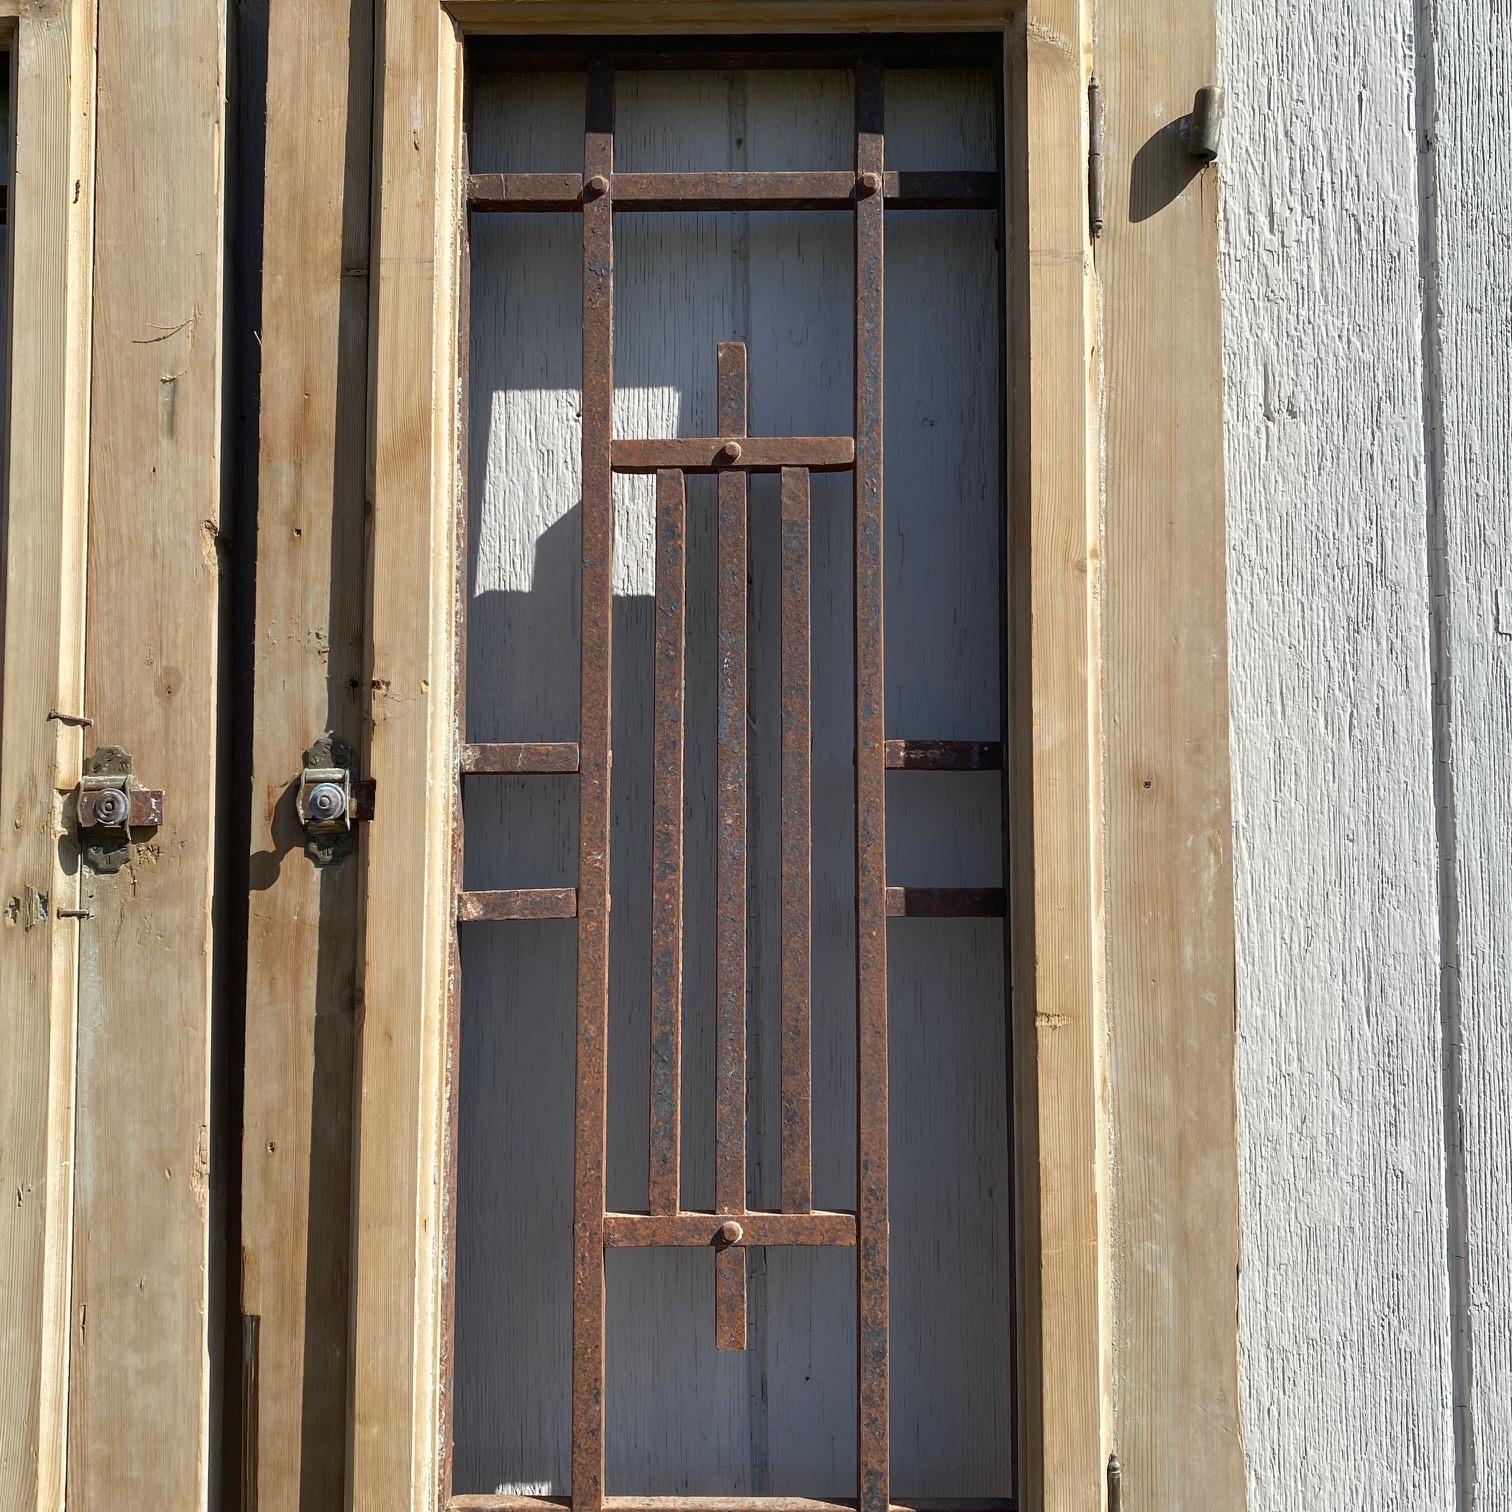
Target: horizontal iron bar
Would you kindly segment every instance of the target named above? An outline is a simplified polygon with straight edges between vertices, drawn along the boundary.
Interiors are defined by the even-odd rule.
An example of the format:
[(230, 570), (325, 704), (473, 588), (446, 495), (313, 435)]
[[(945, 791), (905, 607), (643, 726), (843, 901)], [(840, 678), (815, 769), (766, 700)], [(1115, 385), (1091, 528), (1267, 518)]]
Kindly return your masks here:
[[(849, 209), (859, 195), (857, 175), (849, 171), (712, 171), (704, 172), (633, 172), (612, 174), (591, 195), (580, 175), (557, 173), (480, 173), (469, 176), (468, 207), (477, 212), (568, 213), (579, 209), (584, 202), (609, 197), (617, 211), (784, 211)], [(882, 197), (889, 208), (903, 210), (996, 210), (1001, 202), (998, 175), (992, 172), (890, 171), (882, 175)]]
[[(855, 446), (851, 437), (740, 437), (737, 442), (724, 438), (696, 438), (639, 440), (619, 439), (612, 442), (612, 466), (618, 473), (651, 473), (665, 468), (690, 473), (710, 473), (734, 471), (778, 471), (785, 467), (797, 467), (820, 472), (848, 471), (854, 462)], [(727, 457), (724, 449), (732, 446), (739, 455)]]
[(549, 742), (545, 743), (471, 743), (461, 746), (460, 771), (466, 775), (572, 774), (579, 771), (579, 748), (577, 742)]
[[(607, 1512), (854, 1512), (856, 1501), (793, 1497), (663, 1496), (605, 1496), (602, 1503)], [(544, 1512), (548, 1509), (571, 1509), (571, 1497), (541, 1497), (503, 1493), (474, 1493), (452, 1496), (446, 1503), (447, 1512)], [(1003, 1498), (909, 1498), (890, 1502), (890, 1512), (1015, 1512), (1014, 1500)]]
[(743, 70), (757, 68), (795, 70), (846, 69), (854, 67), (862, 52), (894, 68), (995, 69), (1002, 50), (1001, 32), (932, 32), (920, 34), (806, 34), (799, 39), (783, 34), (732, 35), (719, 37), (611, 36), (574, 39), (560, 36), (503, 35), (471, 36), (466, 43), (469, 69), (509, 72), (544, 71), (581, 71), (596, 63), (611, 63), (621, 69)]
[(510, 921), (576, 918), (578, 909), (576, 888), (539, 888), (462, 892), (458, 894), (457, 917), (459, 922)]
[(886, 891), (886, 911), (889, 918), (912, 917), (945, 918), (1000, 918), (1006, 915), (1006, 891), (1001, 888), (944, 888), (888, 887)]
[(852, 1246), (855, 1241), (855, 1216), (846, 1212), (787, 1213), (766, 1211), (762, 1212), (729, 1214), (682, 1213), (667, 1215), (610, 1212), (604, 1218), (606, 1244), (615, 1247), (714, 1247), (721, 1225), (732, 1220), (742, 1228), (741, 1243), (747, 1246)]
[(954, 740), (900, 740), (886, 741), (886, 764), (889, 770), (957, 771), (995, 771), (1003, 768), (1003, 748), (1002, 743)]

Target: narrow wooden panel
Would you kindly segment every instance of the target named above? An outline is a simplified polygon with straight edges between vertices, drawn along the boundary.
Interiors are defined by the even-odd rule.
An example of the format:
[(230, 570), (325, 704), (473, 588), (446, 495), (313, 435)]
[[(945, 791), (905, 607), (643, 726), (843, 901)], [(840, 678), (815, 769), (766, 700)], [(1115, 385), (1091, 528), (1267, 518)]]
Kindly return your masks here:
[[(488, 32), (559, 32), (563, 34), (636, 34), (666, 32), (729, 33), (732, 23), (731, 9), (715, 0), (669, 0), (650, 12), (613, 0), (453, 0), (447, 6), (465, 28)], [(738, 27), (749, 32), (920, 31), (997, 30), (1013, 17), (1016, 9), (1005, 0), (951, 0), (948, 10), (924, 10), (908, 0), (760, 0), (739, 12)]]
[(214, 954), (211, 927), (217, 784), (222, 553), (226, 7), (222, 0), (108, 0), (99, 11), (85, 692), (91, 743), (125, 747), (143, 780), (169, 789), (165, 823), (115, 876), (84, 876), (78, 1057), (75, 1237), (69, 1399), (68, 1500), (73, 1507), (109, 1503), (204, 1508), (210, 1447), (210, 1048)]
[[(1114, 1327), (1114, 1432), (1118, 1454), (1131, 1467), (1123, 1505), (1132, 1512), (1185, 1508), (1238, 1512), (1246, 1492), (1238, 1403), (1238, 1186), (1235, 1087), (1234, 917), (1230, 828), (1226, 545), (1216, 168), (1195, 164), (1168, 123), (1191, 108), (1194, 91), (1216, 77), (1215, 7), (1174, 0), (1098, 0), (1098, 25), (1110, 36), (1097, 61), (1108, 117), (1111, 214), (1097, 253), (1107, 334), (1103, 371), (1107, 414), (1102, 607), (1105, 647), (1107, 992), (1113, 1135), (1119, 1152), (1111, 1243), (1119, 1285)], [(1136, 223), (1121, 207), (1150, 206)]]
[(369, 772), (395, 801), (361, 838), (366, 894), (358, 1074), (357, 1191), (349, 1497), (353, 1506), (428, 1510), (437, 1500), (440, 1252), (447, 977), (453, 938), (451, 828), (454, 785), (454, 628), (458, 338), (460, 51), (454, 29), (432, 0), (386, 0), (377, 37), (380, 85), (373, 362)]
[[(855, 1500), (829, 1500), (797, 1496), (741, 1497), (701, 1496), (614, 1496), (605, 1498), (606, 1512), (855, 1512)], [(501, 1494), (478, 1494), (453, 1497), (446, 1504), (447, 1512), (537, 1512), (570, 1506), (568, 1498)], [(891, 1503), (889, 1512), (1015, 1512), (1015, 1502), (999, 1498), (909, 1498)]]
[[(736, 1209), (744, 1237), (731, 1249), (741, 1249), (747, 1246), (794, 1245), (849, 1246), (855, 1243), (856, 1217), (849, 1213), (750, 1213)], [(605, 1242), (614, 1246), (715, 1246), (723, 1216), (719, 1214), (683, 1213), (672, 1215), (614, 1214), (605, 1217)], [(743, 1266), (740, 1278), (743, 1286), (745, 1278)]]
[(781, 566), (780, 647), (782, 696), (780, 884), (782, 917), (781, 1000), (781, 1113), (780, 1168), (782, 1207), (789, 1212), (803, 1212), (812, 1206), (812, 787), (811, 546), (809, 477), (802, 470), (784, 469), (781, 480)]
[(657, 476), (653, 746), (654, 750), (652, 868), (652, 986), (650, 1076), (649, 1194), (653, 1213), (674, 1213), (680, 1204), (682, 1020), (685, 640), (686, 636), (685, 485), (681, 474), (665, 471)]
[(6, 824), (0, 850), (0, 1041), (6, 1048), (0, 1080), (0, 1152), (7, 1192), (0, 1206), (0, 1269), (8, 1301), (0, 1313), (0, 1506), (41, 1510), (63, 1505), (73, 1155), (74, 1025), (78, 931), (91, 921), (59, 916), (79, 904), (74, 847), (64, 840), (62, 795), (77, 783), (82, 741), (92, 733), (76, 720), (83, 712), (84, 439), (88, 363), (89, 257), (93, 204), (89, 121), (93, 98), (93, 16), (81, 7), (28, 15), (10, 31), (15, 128), (9, 176), (17, 188), (9, 203), (8, 394), (0, 603), (5, 638), (0, 682), (0, 805)]
[(1104, 1075), (1100, 1051), (1105, 1034), (1098, 970), (1100, 735), (1091, 689), (1098, 687), (1095, 327), (1086, 194), (1086, 95), (1090, 72), (1088, 15), (1081, 0), (1029, 0), (1005, 47), (1008, 208), (1018, 253), (1006, 262), (1012, 362), (1007, 576), (1013, 617), (1010, 707), (1017, 711), (1009, 747), (1014, 892), (1012, 1045), (1017, 1165), (1020, 1425), (1017, 1495), (1024, 1506), (1051, 1512), (1101, 1512), (1109, 1456)]
[(304, 750), (329, 729), (358, 749), (366, 717), (364, 686), (368, 287), (369, 210), (372, 5), (348, 0), (272, 0), (269, 13), (266, 175), (264, 213), (260, 413), (251, 840), (242, 1160), (241, 1309), (257, 1327), (256, 1388), (245, 1473), (261, 1512), (339, 1502), (345, 1482), (355, 1045), (361, 870), (355, 859), (318, 871), (304, 854), (292, 783)]
[(486, 921), (519, 921), (575, 918), (578, 912), (578, 890), (571, 888), (542, 888), (461, 892), (457, 900), (457, 918), (459, 923)]
[(579, 748), (577, 742), (549, 742), (545, 743), (468, 743), (461, 747), (459, 759), (460, 771), (465, 775), (501, 775), (572, 774), (579, 770)]
[(850, 437), (803, 437), (781, 438), (755, 437), (742, 439), (735, 454), (725, 453), (726, 441), (714, 438), (688, 438), (664, 440), (616, 440), (613, 444), (614, 471), (626, 473), (647, 473), (666, 468), (690, 473), (776, 471), (786, 467), (798, 467), (814, 472), (848, 471), (855, 458), (855, 445)]

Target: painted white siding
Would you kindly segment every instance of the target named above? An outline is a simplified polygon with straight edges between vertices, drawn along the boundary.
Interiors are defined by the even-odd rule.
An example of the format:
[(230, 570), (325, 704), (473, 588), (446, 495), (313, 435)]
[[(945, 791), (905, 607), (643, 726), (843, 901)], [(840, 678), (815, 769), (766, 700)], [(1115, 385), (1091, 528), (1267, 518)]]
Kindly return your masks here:
[(1508, 450), (1512, 267), (1505, 245), (1512, 15), (1486, 0), (1354, 0), (1348, 4), (1226, 2), (1222, 42), (1230, 111), (1222, 168), (1241, 1101), (1243, 1404), (1252, 1507), (1499, 1508), (1511, 1475), (1512, 1314), (1506, 1282), (1512, 1212), (1507, 1183), (1512, 1050), (1512, 936), (1507, 921), (1512, 780), (1512, 566), (1503, 478)]

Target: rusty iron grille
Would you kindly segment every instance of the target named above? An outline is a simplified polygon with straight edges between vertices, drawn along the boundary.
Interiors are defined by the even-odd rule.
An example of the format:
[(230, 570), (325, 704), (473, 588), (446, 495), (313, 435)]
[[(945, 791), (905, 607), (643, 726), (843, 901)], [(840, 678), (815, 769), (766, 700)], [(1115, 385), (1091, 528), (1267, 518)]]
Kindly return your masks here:
[[(468, 212), (580, 212), (582, 228), (582, 475), (580, 741), (551, 743), (468, 743), (459, 674), (459, 775), (577, 774), (580, 792), (577, 887), (457, 892), (456, 922), (577, 919), (577, 1002), (573, 1252), (571, 1509), (575, 1512), (661, 1512), (679, 1506), (731, 1512), (821, 1512), (848, 1504), (867, 1512), (890, 1509), (887, 919), (898, 917), (1003, 917), (1004, 889), (889, 886), (885, 865), (886, 771), (1001, 771), (1001, 742), (886, 739), (883, 698), (883, 214), (912, 209), (1001, 209), (998, 173), (894, 172), (884, 169), (884, 63), (904, 60), (833, 39), (797, 57), (843, 62), (855, 70), (855, 162), (853, 171), (615, 172), (614, 141), (615, 66), (792, 66), (794, 51), (718, 52), (670, 44), (620, 57), (608, 46), (588, 59), (550, 47), (507, 52), (510, 67), (589, 66), (581, 172), (467, 174)], [(707, 1247), (715, 1274), (716, 1347), (746, 1348), (749, 1246), (853, 1246), (857, 1252), (858, 1485), (854, 1503), (775, 1497), (605, 1497), (605, 1260), (609, 1246)], [(854, 435), (763, 437), (748, 434), (747, 351), (741, 341), (718, 345), (716, 436), (629, 441), (613, 437), (614, 217), (653, 211), (844, 209), (853, 212), (855, 260)], [(815, 1211), (812, 1203), (810, 474), (849, 471), (854, 479), (854, 687), (858, 1166), (856, 1211)], [(649, 1211), (606, 1210), (613, 480), (615, 473), (655, 474), (655, 547)], [(747, 1197), (747, 596), (749, 475), (780, 474), (780, 1209), (752, 1212)], [(686, 475), (716, 474), (717, 811), (715, 1211), (684, 1211), (680, 1205), (686, 612)], [(541, 1508), (546, 1497), (451, 1496), (451, 1510)], [(1009, 1502), (952, 1502), (976, 1512)]]

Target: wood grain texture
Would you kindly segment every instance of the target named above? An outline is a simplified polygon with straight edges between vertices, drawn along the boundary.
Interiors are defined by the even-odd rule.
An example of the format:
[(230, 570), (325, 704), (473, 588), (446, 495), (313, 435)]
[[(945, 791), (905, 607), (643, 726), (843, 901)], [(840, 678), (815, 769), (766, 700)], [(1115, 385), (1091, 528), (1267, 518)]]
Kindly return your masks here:
[(447, 982), (452, 936), (451, 822), (455, 772), (453, 636), (456, 580), (452, 546), (458, 485), (457, 289), (461, 214), (461, 60), (456, 31), (431, 0), (387, 0), (378, 29), (376, 277), (371, 459), (370, 773), (381, 792), (404, 795), (362, 839), (366, 889), (359, 1045), (351, 1465), (348, 1494), (355, 1508), (429, 1510), (436, 1498), (438, 1387), (442, 1349), (440, 1230)]
[(1512, 1425), (1504, 1406), (1512, 1386), (1512, 1304), (1503, 1281), (1512, 1233), (1512, 1197), (1505, 1177), (1512, 1157), (1507, 1111), (1512, 1095), (1512, 929), (1507, 910), (1512, 793), (1507, 757), (1512, 737), (1512, 530), (1504, 500), (1506, 459), (1512, 451), (1512, 420), (1507, 395), (1512, 376), (1505, 292), (1512, 283), (1512, 259), (1503, 231), (1512, 173), (1512, 24), (1505, 13), (1456, 0), (1419, 11), (1427, 27), (1419, 34), (1420, 190), (1423, 199), (1428, 455), (1431, 470), (1430, 585), (1434, 606), (1443, 1018), (1449, 1159), (1447, 1254), (1456, 1348), (1448, 1388), (1457, 1415), (1460, 1505), (1476, 1494), (1486, 1507), (1512, 1479)]
[(211, 935), (222, 569), (222, 457), (226, 6), (169, 0), (109, 0), (99, 7), (95, 225), (85, 687), (91, 744), (119, 744), (133, 755), (140, 778), (169, 789), (165, 823), (115, 876), (84, 876), (78, 1047), (76, 1192), (68, 1467), (69, 1505), (207, 1505), (211, 1433), (209, 1112), (213, 948)]
[[(899, 1495), (1002, 1495), (1011, 1490), (1010, 1253), (1001, 923), (903, 920), (890, 925), (893, 1097), (894, 1484)], [(470, 926), (464, 933), (458, 1263), (456, 1492), (566, 1489), (567, 1215), (572, 1133), (571, 925)], [(921, 212), (889, 224), (887, 590), (889, 736), (992, 740), (999, 734), (998, 346), (992, 217)], [(840, 1250), (751, 1249), (749, 1353), (715, 1353), (711, 1255), (611, 1252), (608, 1270), (608, 1491), (855, 1494), (854, 1258)], [(474, 218), (469, 472), (473, 482), (468, 651), (469, 739), (559, 741), (575, 737), (578, 315), (575, 217)], [(748, 340), (752, 428), (766, 435), (851, 433), (852, 227), (847, 215), (667, 215), (626, 217), (616, 226), (618, 436), (647, 438), (712, 434), (717, 342)], [(828, 1209), (855, 1205), (849, 478), (813, 478), (814, 1200)], [(620, 1211), (647, 1208), (653, 689), (653, 479), (618, 480), (609, 1198)], [(766, 72), (743, 79), (628, 74), (620, 80), (616, 165), (627, 170), (836, 168), (852, 159), (853, 102), (845, 75)], [(779, 877), (779, 479), (752, 478), (750, 1198), (766, 1208), (780, 1199)], [(682, 1196), (687, 1205), (713, 1207), (714, 483), (691, 478), (687, 498), (688, 639)], [(889, 843), (895, 876), (924, 885), (992, 885), (1001, 882), (999, 778), (994, 773), (889, 775)], [(533, 777), (469, 787), (467, 887), (570, 885), (577, 840), (573, 779)], [(991, 169), (996, 157), (991, 79), (911, 71), (888, 77), (890, 168)], [(582, 80), (520, 75), (474, 93), (473, 169), (552, 172), (581, 154)]]
[(57, 914), (78, 904), (77, 865), (65, 832), (64, 797), (78, 780), (83, 730), (48, 716), (83, 708), (84, 455), (88, 343), (93, 15), (79, 4), (27, 18), (10, 30), (11, 104), (17, 128), (5, 146), (10, 273), (4, 370), (10, 375), (0, 616), (5, 630), (0, 695), (0, 1041), (6, 1048), (0, 1095), (0, 1261), (7, 1303), (0, 1311), (0, 1506), (38, 1512), (61, 1505), (63, 1496), (73, 1153), (75, 991), (79, 922)]
[(306, 856), (293, 798), (303, 751), (328, 730), (359, 747), (364, 723), (366, 408), (372, 9), (371, 0), (273, 0), (269, 17), (262, 321), (253, 746), (251, 883), (242, 1160), (242, 1311), (258, 1322), (256, 1431), (245, 1473), (261, 1512), (339, 1504), (345, 1483), (354, 1061), (361, 873), (355, 859), (318, 871)]
[(1017, 1353), (1021, 1396), (1018, 1494), (1028, 1509), (1101, 1508), (1109, 1443), (1104, 1022), (1100, 974), (1102, 894), (1100, 728), (1095, 690), (1099, 677), (1095, 326), (1085, 191), (1091, 17), (1080, 0), (1031, 0), (1006, 43), (1008, 204), (1028, 246), (1008, 263), (1008, 308), (1025, 312), (1010, 330), (1014, 368), (1008, 571), (1015, 628), (1010, 700), (1028, 713), (1009, 731), (1012, 857), (1020, 906), (1013, 924), (1013, 1037), (1019, 1272)]
[[(1225, 5), (1222, 64), (1231, 102), (1223, 153), (1223, 266), (1242, 1149), (1242, 1388), (1250, 1502), (1257, 1512), (1300, 1506), (1450, 1507), (1456, 1504), (1446, 1254), (1438, 913), (1420, 291), (1418, 146), (1413, 118), (1414, 28), (1422, 9), (1406, 0), (1364, 0), (1345, 8), (1285, 0), (1274, 6)], [(1361, 146), (1348, 160), (1297, 145), (1345, 138)]]
[(1102, 568), (1106, 916), (1114, 1317), (1113, 1432), (1127, 1512), (1242, 1512), (1246, 1485), (1239, 1421), (1237, 1309), (1239, 1240), (1235, 1063), (1234, 942), (1229, 778), (1224, 461), (1217, 206), (1219, 173), (1188, 158), (1180, 121), (1216, 68), (1215, 7), (1172, 0), (1098, 0), (1095, 11), (1097, 70), (1105, 104), (1106, 230), (1095, 246), (1100, 288), (1104, 416)]

